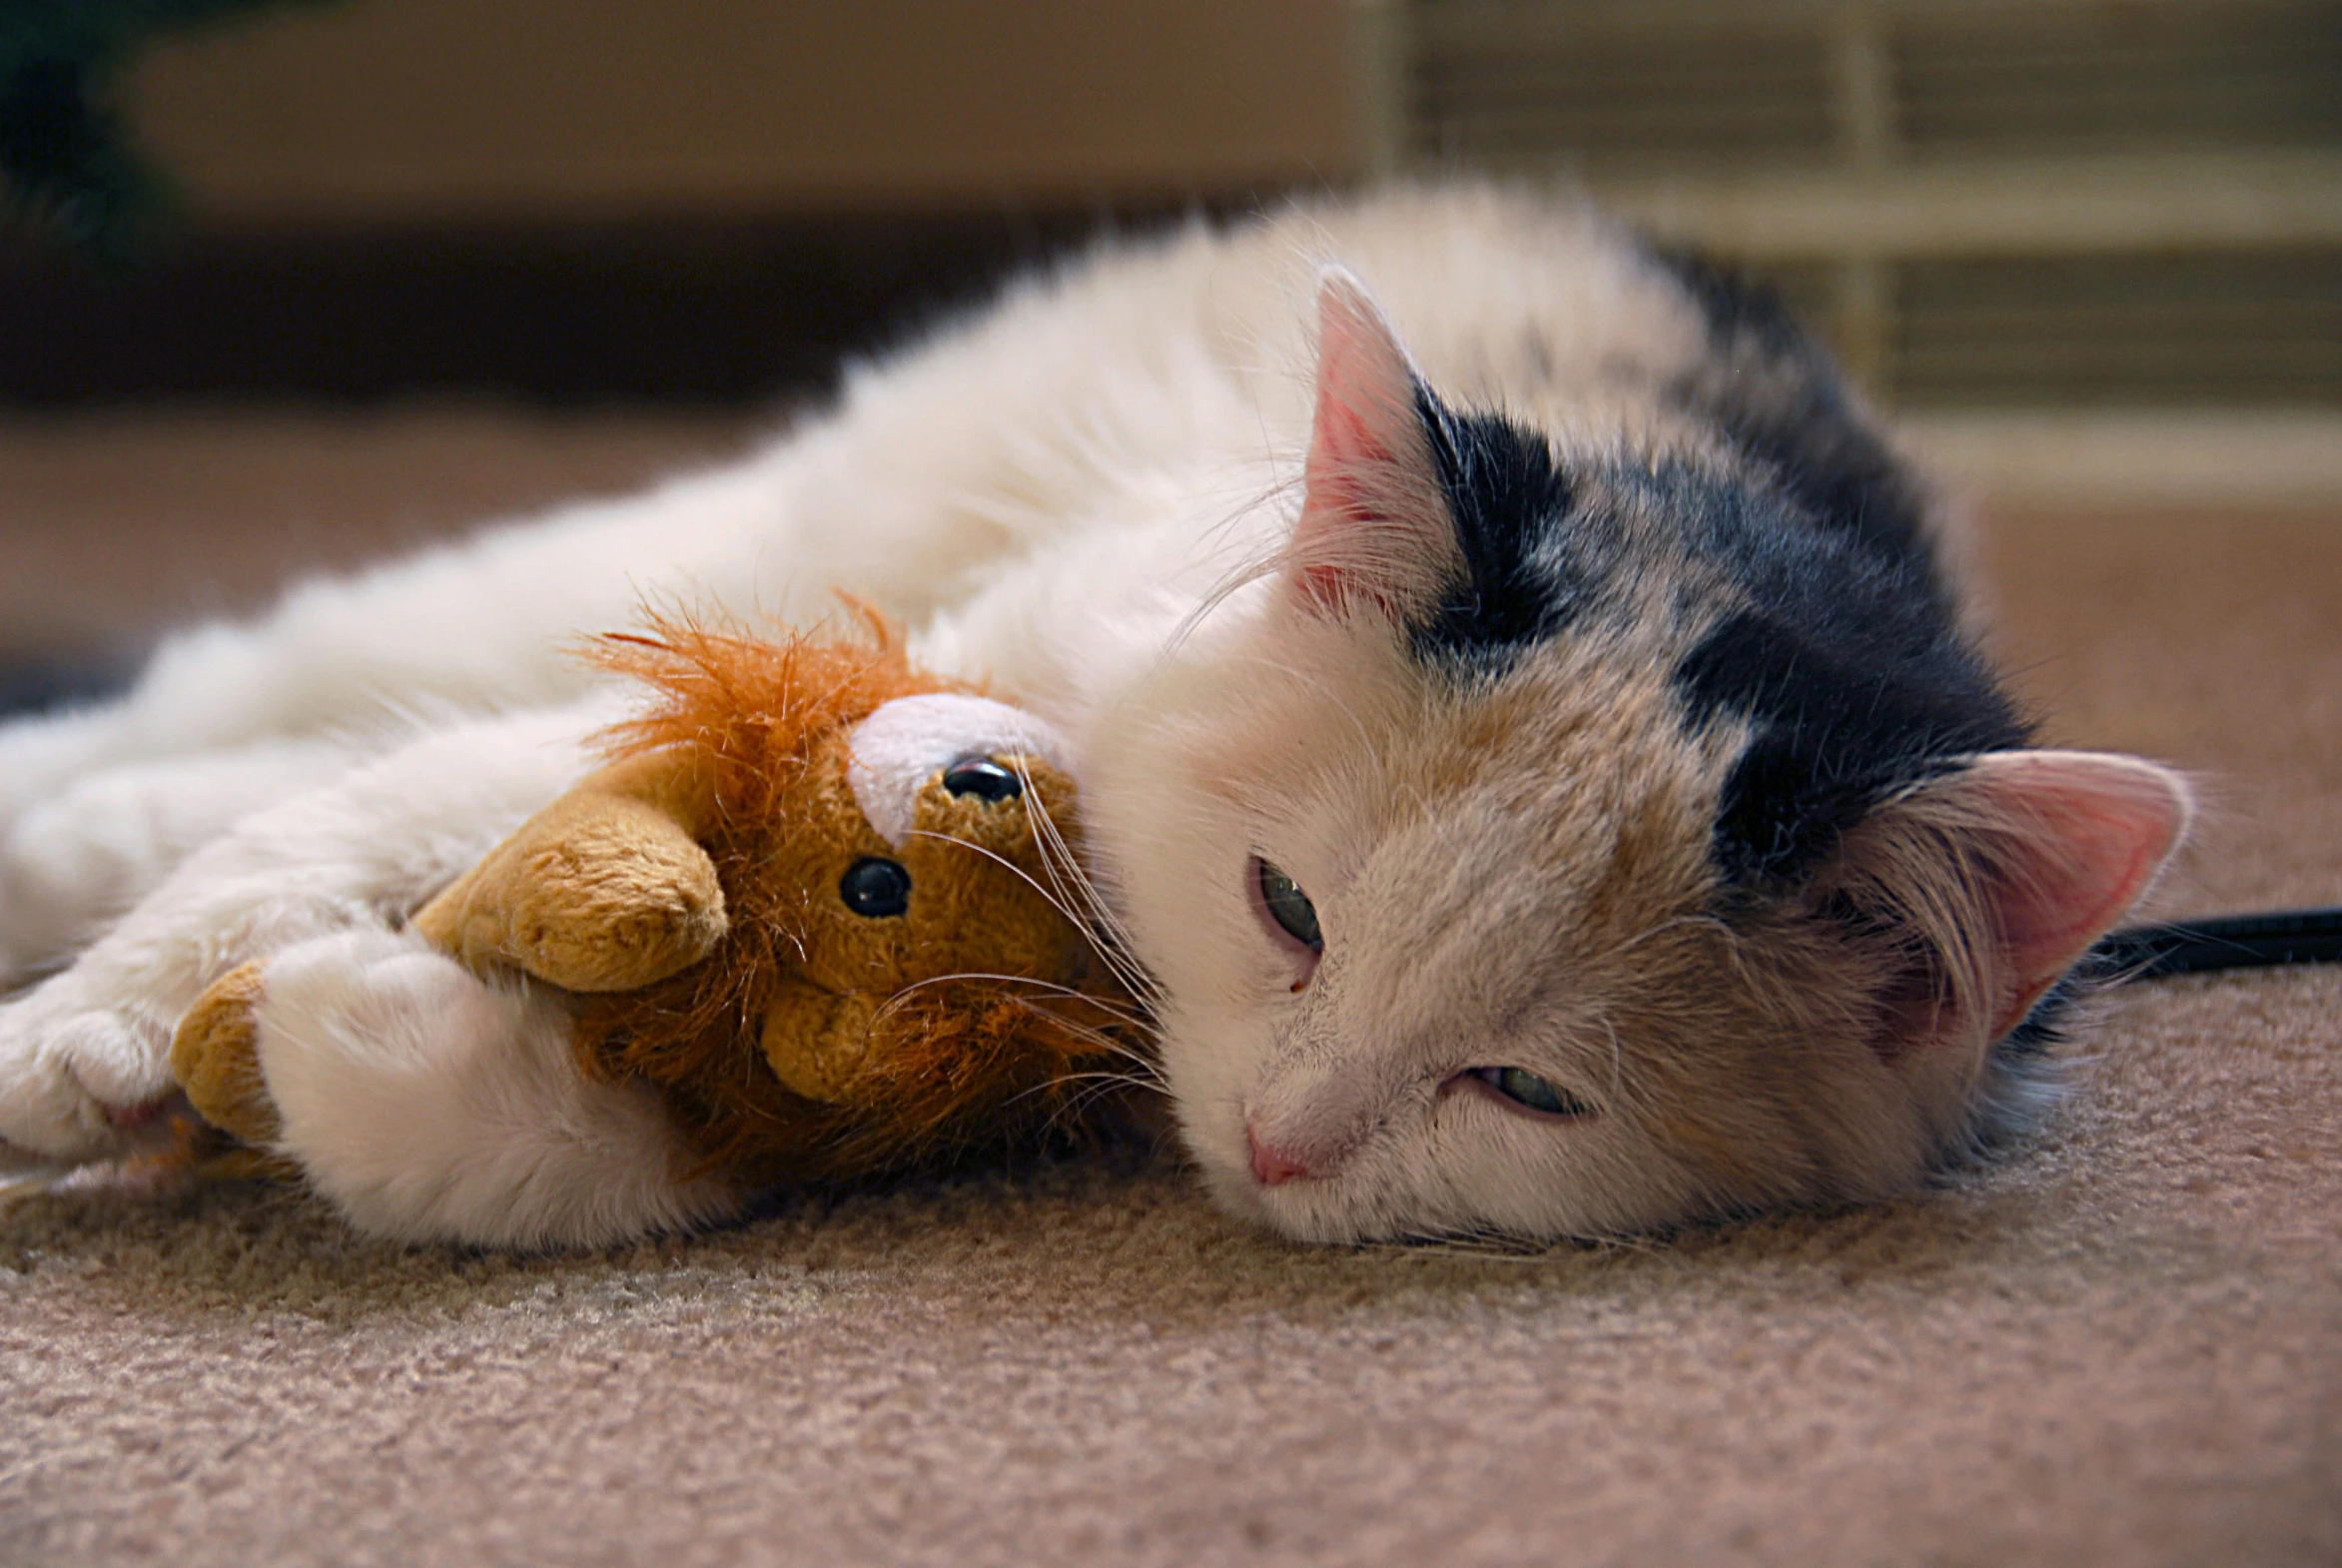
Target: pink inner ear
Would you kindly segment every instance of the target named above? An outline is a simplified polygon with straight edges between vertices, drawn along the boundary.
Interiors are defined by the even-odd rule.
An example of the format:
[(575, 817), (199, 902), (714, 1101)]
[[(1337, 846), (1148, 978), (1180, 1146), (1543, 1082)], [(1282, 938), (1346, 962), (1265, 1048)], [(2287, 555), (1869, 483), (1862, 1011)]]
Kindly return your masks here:
[(1345, 598), (1359, 592), (1380, 599), (1372, 582), (1339, 561), (1344, 545), (1376, 522), (1380, 514), (1374, 476), (1393, 465), (1394, 457), (1366, 418), (1340, 399), (1321, 381), (1306, 473), (1306, 501), (1295, 534), (1298, 585), (1312, 602), (1325, 609), (1338, 610)]
[(1362, 601), (1394, 614), (1442, 581), (1455, 548), (1416, 401), (1417, 376), (1401, 344), (1356, 280), (1343, 272), (1328, 272), (1319, 292), (1319, 356), (1314, 416), (1305, 472), (1305, 496), (1290, 548), (1292, 579), (1305, 603), (1336, 614)]
[(1959, 783), (2009, 830), (1995, 871), (1994, 904), (2008, 987), (1991, 1031), (1994, 1039), (2015, 1026), (2032, 1006), (2145, 891), (2182, 838), (2191, 812), (2188, 790), (2177, 774), (2135, 758), (2102, 753), (2045, 751), (1992, 753), (1977, 759)]

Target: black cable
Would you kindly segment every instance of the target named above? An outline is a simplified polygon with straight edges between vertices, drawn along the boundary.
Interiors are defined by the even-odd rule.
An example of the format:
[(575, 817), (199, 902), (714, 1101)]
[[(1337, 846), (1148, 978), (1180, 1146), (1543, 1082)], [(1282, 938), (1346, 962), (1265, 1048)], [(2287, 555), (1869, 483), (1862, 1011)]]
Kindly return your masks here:
[(2231, 969), (2342, 961), (2342, 907), (2192, 919), (2117, 930), (2099, 942), (2091, 955), (2107, 971), (2132, 981)]

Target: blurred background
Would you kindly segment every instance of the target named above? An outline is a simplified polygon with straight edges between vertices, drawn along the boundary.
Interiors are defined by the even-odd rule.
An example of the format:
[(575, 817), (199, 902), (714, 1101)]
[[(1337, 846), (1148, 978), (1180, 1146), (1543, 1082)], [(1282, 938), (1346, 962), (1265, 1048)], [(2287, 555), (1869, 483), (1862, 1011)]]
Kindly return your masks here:
[(1999, 515), (2133, 508), (2331, 510), (2342, 500), (2342, 0), (341, 0), (257, 8), (151, 41), (104, 79), (128, 142), (176, 193), (129, 244), (76, 244), (71, 208), (23, 211), (0, 251), (0, 701), (21, 706), (104, 685), (167, 623), (257, 603), (285, 577), (738, 448), (825, 386), (841, 354), (893, 342), (1021, 267), (1100, 232), (1246, 209), (1294, 190), (1471, 170), (1587, 188), (1665, 238), (1692, 242), (1770, 274), (1920, 448)]

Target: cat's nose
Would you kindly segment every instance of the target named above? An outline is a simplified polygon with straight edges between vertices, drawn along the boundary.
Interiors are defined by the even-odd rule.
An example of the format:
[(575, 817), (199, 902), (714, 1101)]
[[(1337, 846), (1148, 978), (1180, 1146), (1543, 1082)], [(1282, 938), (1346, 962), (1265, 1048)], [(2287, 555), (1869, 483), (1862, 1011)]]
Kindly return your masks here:
[(1274, 1186), (1290, 1180), (1311, 1176), (1310, 1168), (1301, 1160), (1263, 1141), (1254, 1129), (1247, 1127), (1247, 1137), (1252, 1175), (1263, 1186)]

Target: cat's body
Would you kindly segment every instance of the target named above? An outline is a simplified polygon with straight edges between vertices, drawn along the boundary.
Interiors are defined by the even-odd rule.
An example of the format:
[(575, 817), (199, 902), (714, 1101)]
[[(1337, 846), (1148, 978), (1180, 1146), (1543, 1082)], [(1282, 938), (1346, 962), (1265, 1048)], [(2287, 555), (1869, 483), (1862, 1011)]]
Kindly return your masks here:
[[(181, 638), (123, 704), (0, 736), (0, 808), (10, 813), (0, 925), (20, 962), (40, 962), (153, 887), (78, 963), (0, 1011), (0, 1140), (61, 1159), (118, 1148), (121, 1112), (162, 1095), (169, 1023), (213, 971), (289, 942), (386, 927), (430, 875), (452, 876), (526, 805), (331, 805), (382, 704), (514, 709), (472, 732), (554, 789), (576, 768), (584, 718), (529, 715), (583, 686), (563, 638), (625, 623), (644, 592), (807, 621), (845, 586), (911, 625), (916, 656), (1041, 710), (1076, 739), (1107, 899), (1160, 986), (1165, 1061), (1186, 1143), (1223, 1198), (1293, 1235), (1342, 1237), (1494, 1226), (1531, 1234), (1593, 1233), (1771, 1202), (1867, 1196), (1904, 1187), (1974, 1136), (2009, 1081), (1994, 1048), (2154, 873), (2184, 825), (2185, 795), (2169, 775), (2132, 761), (2037, 752), (1961, 636), (1930, 505), (1793, 328), (1708, 274), (1663, 262), (1584, 211), (1466, 190), (1395, 195), (1100, 256), (895, 363), (851, 377), (839, 409), (735, 467), (527, 524), (348, 583), (310, 585), (263, 622)], [(241, 902), (231, 911), (203, 851), (166, 882), (174, 860), (239, 819)], [(417, 845), (395, 878), (321, 843)], [(274, 837), (268, 799), (323, 835)]]

